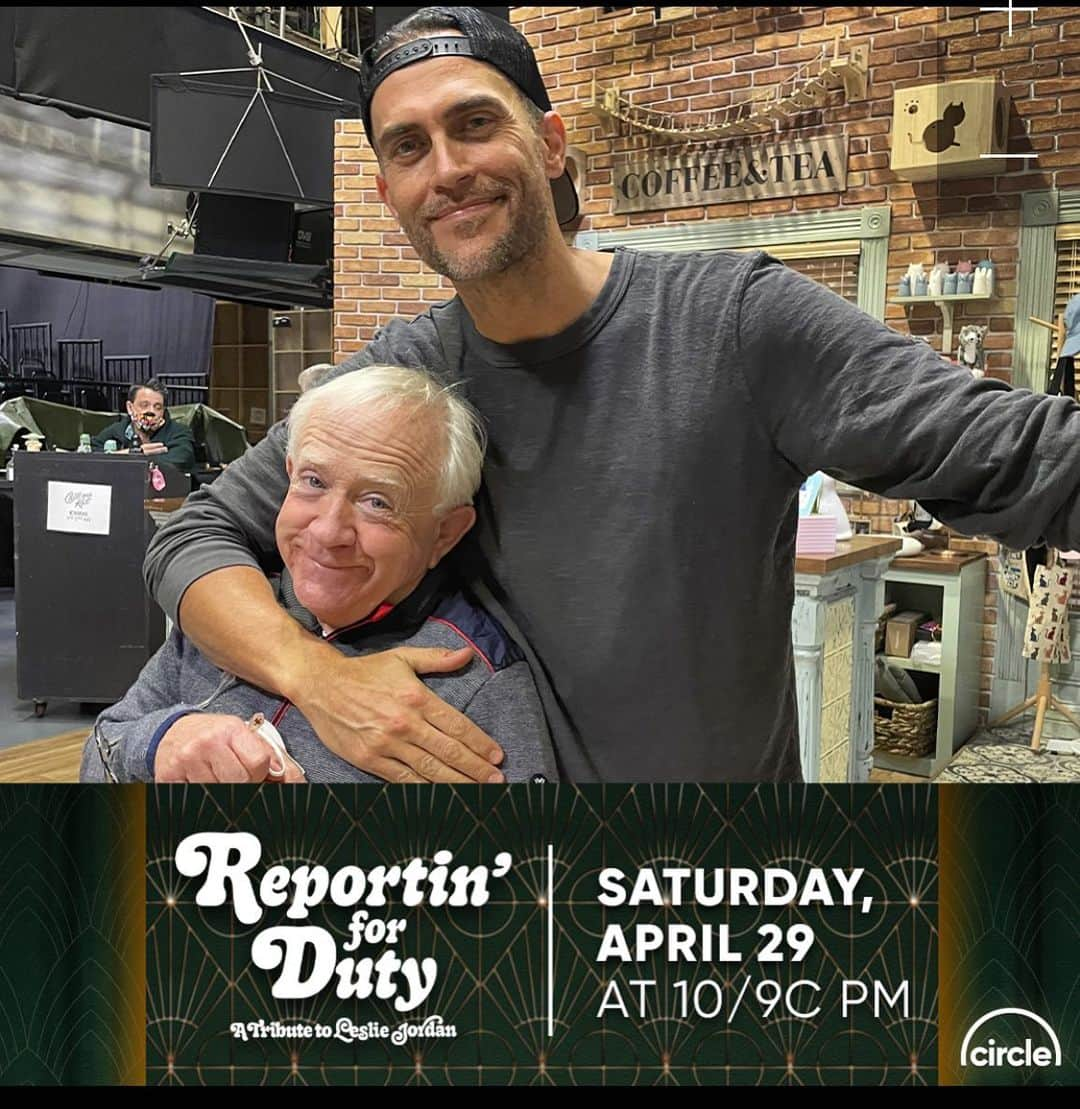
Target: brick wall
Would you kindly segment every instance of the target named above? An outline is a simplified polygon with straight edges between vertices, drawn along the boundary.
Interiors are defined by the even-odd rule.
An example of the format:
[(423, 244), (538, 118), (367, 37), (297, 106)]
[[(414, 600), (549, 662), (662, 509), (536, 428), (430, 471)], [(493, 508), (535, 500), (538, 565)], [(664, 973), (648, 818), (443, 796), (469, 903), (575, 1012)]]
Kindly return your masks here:
[[(511, 20), (532, 41), (554, 105), (566, 120), (569, 141), (588, 155), (580, 230), (740, 218), (885, 203), (893, 209), (888, 268), (890, 295), (908, 263), (993, 258), (997, 266), (996, 298), (988, 306), (966, 305), (956, 310), (956, 330), (966, 322), (989, 324), (987, 373), (1011, 380), (1021, 194), (1025, 191), (1080, 185), (1080, 11), (1065, 7), (1013, 13), (1013, 35), (1008, 36), (1008, 14), (953, 7), (801, 7), (698, 9), (695, 17), (657, 23), (651, 6), (605, 15), (599, 7), (512, 7)], [(824, 108), (807, 111), (783, 131), (787, 139), (845, 132), (850, 139), (848, 189), (841, 194), (742, 202), (624, 215), (613, 215), (611, 171), (615, 157), (652, 146), (652, 140), (623, 135), (587, 109), (594, 80), (633, 92), (634, 102), (675, 112), (722, 108), (784, 81), (842, 32), (841, 53), (857, 43), (870, 45), (867, 99), (846, 105), (837, 93)], [(422, 266), (374, 192), (374, 161), (358, 120), (338, 124), (335, 211), (335, 344), (338, 361), (364, 344), (382, 322), (395, 315), (410, 316), (453, 294), (448, 285)], [(1017, 169), (995, 177), (913, 184), (896, 178), (888, 168), (894, 90), (939, 80), (1004, 75), (1014, 98), (1009, 150), (1038, 152), (1037, 170)], [(887, 306), (888, 324), (940, 343), (940, 316), (933, 306)], [(984, 707), (988, 704), (996, 612), (996, 585), (992, 583), (986, 599)], [(851, 507), (883, 528), (900, 507), (896, 503), (861, 497)]]

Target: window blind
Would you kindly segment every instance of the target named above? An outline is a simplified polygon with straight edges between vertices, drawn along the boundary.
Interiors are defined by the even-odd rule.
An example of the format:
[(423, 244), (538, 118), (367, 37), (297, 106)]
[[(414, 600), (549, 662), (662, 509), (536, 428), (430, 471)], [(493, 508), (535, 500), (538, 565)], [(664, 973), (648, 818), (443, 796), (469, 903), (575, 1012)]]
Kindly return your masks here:
[(762, 249), (782, 261), (788, 266), (830, 289), (835, 293), (851, 303), (856, 304), (858, 300), (858, 276), (861, 245), (858, 239), (834, 242), (772, 245), (756, 248), (745, 248), (745, 250)]
[[(1053, 320), (1056, 321), (1058, 315), (1063, 313), (1068, 300), (1080, 293), (1080, 224), (1062, 224), (1057, 229), (1057, 256)], [(1058, 353), (1057, 331), (1052, 332), (1051, 365), (1056, 364)]]

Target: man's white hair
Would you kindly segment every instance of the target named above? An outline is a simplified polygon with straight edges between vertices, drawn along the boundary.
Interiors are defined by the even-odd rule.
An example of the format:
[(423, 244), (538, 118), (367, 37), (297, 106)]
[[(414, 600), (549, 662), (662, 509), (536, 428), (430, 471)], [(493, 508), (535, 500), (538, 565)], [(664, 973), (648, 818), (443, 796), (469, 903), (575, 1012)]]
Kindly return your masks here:
[(445, 443), (440, 469), (436, 514), (440, 515), (458, 506), (471, 504), (481, 481), (486, 435), (479, 413), (451, 386), (446, 386), (427, 371), (394, 365), (371, 365), (358, 370), (344, 373), (324, 383), (309, 387), (294, 404), (288, 416), (287, 456), (292, 458), (313, 412), (327, 408), (338, 414), (361, 409), (384, 413), (408, 409), (415, 415), (429, 413), (441, 423)]

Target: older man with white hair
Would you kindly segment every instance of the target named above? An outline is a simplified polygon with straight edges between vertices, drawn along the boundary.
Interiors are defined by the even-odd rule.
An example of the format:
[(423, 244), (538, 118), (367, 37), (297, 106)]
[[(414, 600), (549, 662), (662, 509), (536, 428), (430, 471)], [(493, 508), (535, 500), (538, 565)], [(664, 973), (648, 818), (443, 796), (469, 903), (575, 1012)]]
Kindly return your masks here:
[[(485, 437), (473, 409), (454, 391), (423, 371), (379, 364), (305, 392), (290, 414), (286, 463), (289, 487), (276, 522), (276, 544), (284, 567), (277, 585), (279, 602), (296, 619), (347, 655), (364, 655), (402, 647), (386, 657), (388, 665), (412, 668), (439, 697), (500, 742), (492, 762), (488, 747), (465, 753), (469, 774), (459, 781), (545, 781), (557, 775), (550, 739), (532, 676), (520, 650), (498, 623), (471, 599), (443, 560), (476, 521), (472, 501), (480, 483)], [(176, 629), (122, 700), (101, 714), (84, 750), (81, 775), (83, 781), (242, 782), (270, 780), (330, 782), (396, 780), (401, 767), (389, 754), (366, 773), (325, 745), (291, 702), (223, 672)], [(388, 698), (380, 726), (392, 735), (402, 706)], [(446, 761), (445, 737), (431, 728), (431, 758)]]

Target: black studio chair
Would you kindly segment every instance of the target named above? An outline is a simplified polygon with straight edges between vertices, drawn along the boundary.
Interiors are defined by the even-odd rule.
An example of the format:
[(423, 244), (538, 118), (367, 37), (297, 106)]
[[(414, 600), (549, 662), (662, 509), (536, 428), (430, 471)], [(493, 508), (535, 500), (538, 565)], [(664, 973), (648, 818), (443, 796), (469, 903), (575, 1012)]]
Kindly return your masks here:
[(12, 371), (10, 348), (8, 309), (0, 309), (0, 374), (5, 376)]
[(9, 336), (13, 377), (20, 380), (23, 394), (54, 400), (59, 400), (59, 387), (53, 371), (52, 338), (52, 322), (10, 325)]
[(22, 395), (22, 389), (20, 385), (14, 378), (14, 368), (11, 361), (10, 340), (7, 309), (0, 309), (0, 403), (14, 396)]
[(134, 355), (117, 355), (104, 357), (105, 385), (112, 411), (122, 412), (126, 397), (132, 383), (149, 380), (152, 376), (152, 359), (150, 354), (138, 354)]
[(48, 377), (53, 375), (52, 350), (52, 322), (11, 325), (9, 330), (11, 351), (11, 362), (16, 375), (23, 378)]
[(207, 404), (209, 393), (209, 375), (205, 373), (164, 373), (158, 375), (158, 379), (168, 390), (170, 405)]
[(70, 403), (77, 407), (86, 409), (107, 408), (108, 400), (103, 389), (104, 372), (103, 339), (61, 339), (56, 342), (59, 377), (63, 393)]

